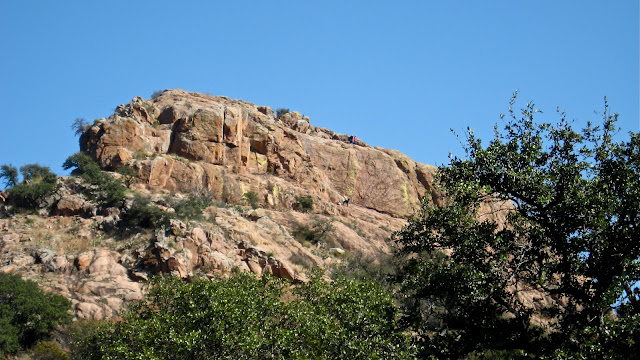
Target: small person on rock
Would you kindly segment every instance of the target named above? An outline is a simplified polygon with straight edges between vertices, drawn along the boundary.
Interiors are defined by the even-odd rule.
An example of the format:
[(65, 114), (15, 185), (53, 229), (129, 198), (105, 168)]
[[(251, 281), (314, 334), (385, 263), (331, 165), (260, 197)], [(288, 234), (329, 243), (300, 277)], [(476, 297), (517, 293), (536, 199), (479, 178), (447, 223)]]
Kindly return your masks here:
[(339, 205), (343, 205), (348, 206), (350, 199), (349, 197), (345, 196), (344, 195), (344, 200), (338, 202), (337, 204)]

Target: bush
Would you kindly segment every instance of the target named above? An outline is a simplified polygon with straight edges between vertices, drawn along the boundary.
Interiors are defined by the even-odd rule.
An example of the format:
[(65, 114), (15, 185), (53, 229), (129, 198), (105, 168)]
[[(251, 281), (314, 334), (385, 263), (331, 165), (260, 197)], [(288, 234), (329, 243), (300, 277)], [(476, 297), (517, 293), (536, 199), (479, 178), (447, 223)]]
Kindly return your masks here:
[(258, 196), (256, 192), (253, 191), (249, 191), (244, 193), (242, 197), (246, 202), (250, 204), (250, 206), (254, 209), (258, 208)]
[(72, 316), (68, 313), (71, 304), (67, 299), (59, 295), (50, 294), (40, 290), (35, 282), (22, 280), (19, 276), (10, 274), (0, 273), (0, 322), (0, 355), (12, 354), (21, 349), (27, 349), (40, 340), (46, 338), (58, 325), (70, 322)]
[(136, 195), (132, 205), (127, 211), (123, 217), (124, 224), (128, 227), (156, 228), (167, 223), (172, 216), (151, 203), (150, 198), (144, 196)]
[(150, 98), (153, 99), (155, 99), (159, 97), (164, 91), (162, 90), (157, 90), (153, 92)]
[(298, 241), (302, 242), (307, 241), (312, 244), (315, 245), (319, 243), (324, 243), (331, 247), (336, 245), (334, 241), (328, 237), (328, 233), (334, 229), (330, 222), (324, 219), (315, 218), (311, 225), (304, 225), (297, 222), (292, 230), (292, 234)]
[(136, 178), (138, 174), (137, 170), (129, 166), (123, 165), (124, 164), (119, 164), (116, 168), (116, 172), (117, 172), (123, 176), (124, 180), (126, 186), (129, 188), (134, 178), (135, 179)]
[(212, 198), (204, 194), (196, 195), (190, 194), (187, 198), (177, 202), (172, 203), (172, 206), (175, 211), (175, 215), (179, 218), (184, 219), (200, 219), (202, 216), (202, 211), (208, 207), (212, 205)]
[(94, 187), (87, 189), (86, 194), (90, 197), (94, 197), (102, 206), (119, 206), (125, 198), (126, 189), (121, 182), (115, 179), (101, 169), (97, 163), (90, 157), (84, 153), (79, 152), (66, 159), (62, 168), (66, 170), (75, 168), (72, 173), (79, 176), (84, 179)]
[(48, 341), (43, 341), (35, 345), (31, 351), (31, 355), (32, 359), (39, 360), (72, 360), (60, 347), (56, 342)]
[[(35, 209), (48, 197), (54, 194), (58, 188), (57, 177), (48, 167), (37, 164), (28, 164), (20, 168), (20, 171), (23, 176), (23, 181), (8, 190), (8, 197), (9, 203), (18, 207), (26, 209)], [(8, 165), (6, 170), (3, 166), (4, 173), (8, 176), (12, 177), (12, 181), (16, 179), (14, 170), (15, 168)]]
[(85, 359), (317, 359), (389, 359), (408, 358), (409, 352), (407, 337), (398, 330), (397, 309), (390, 294), (373, 284), (353, 281), (337, 281), (330, 284), (318, 278), (291, 290), (291, 285), (279, 279), (267, 277), (260, 279), (249, 273), (243, 273), (231, 278), (214, 281), (202, 280), (187, 283), (175, 278), (155, 279), (146, 299), (126, 314), (120, 322), (106, 324), (84, 342), (85, 346), (80, 355)]
[(295, 198), (297, 202), (297, 209), (301, 211), (302, 212), (307, 212), (312, 210), (313, 206), (313, 199), (310, 197), (302, 197), (296, 196)]
[(276, 115), (278, 118), (288, 113), (290, 113), (290, 110), (287, 108), (278, 108), (276, 111)]
[(394, 256), (382, 253), (375, 256), (367, 255), (361, 253), (349, 254), (345, 260), (335, 266), (332, 273), (332, 277), (371, 281), (376, 283), (389, 290), (393, 285), (390, 278), (395, 274), (398, 261)]

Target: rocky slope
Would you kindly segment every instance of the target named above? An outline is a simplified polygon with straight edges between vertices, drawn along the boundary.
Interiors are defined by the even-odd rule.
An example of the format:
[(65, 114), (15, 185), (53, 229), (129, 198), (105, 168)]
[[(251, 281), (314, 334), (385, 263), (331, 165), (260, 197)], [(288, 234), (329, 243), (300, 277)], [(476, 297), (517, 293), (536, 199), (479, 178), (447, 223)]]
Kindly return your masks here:
[[(77, 317), (97, 319), (115, 316), (131, 301), (142, 298), (144, 280), (154, 274), (169, 273), (183, 277), (224, 275), (236, 269), (260, 274), (266, 272), (296, 281), (304, 281), (312, 268), (326, 268), (352, 257), (371, 258), (390, 251), (389, 235), (403, 225), (407, 216), (417, 209), (423, 196), (436, 203), (442, 202), (441, 195), (433, 186), (434, 167), (418, 163), (397, 151), (372, 147), (362, 142), (351, 144), (347, 135), (312, 126), (308, 118), (296, 112), (276, 116), (272, 109), (238, 100), (168, 89), (156, 98), (146, 101), (138, 96), (129, 104), (119, 106), (113, 115), (86, 128), (80, 139), (81, 150), (89, 154), (108, 172), (121, 164), (136, 169), (129, 196), (134, 193), (150, 195), (153, 205), (172, 212), (170, 198), (182, 198), (187, 194), (205, 194), (216, 199), (199, 220), (175, 219), (165, 228), (131, 232), (119, 230), (118, 223), (131, 204), (129, 199), (122, 208), (102, 208), (78, 189), (83, 187), (82, 179), (72, 177), (58, 180), (62, 187), (42, 207), (39, 215), (0, 215), (0, 271), (20, 273), (71, 299)], [(251, 209), (245, 200), (247, 192), (255, 194), (257, 209)], [(313, 199), (313, 207), (309, 212), (301, 206), (301, 198)], [(345, 196), (351, 197), (350, 205), (338, 205)], [(304, 235), (310, 232), (320, 236), (310, 240)]]

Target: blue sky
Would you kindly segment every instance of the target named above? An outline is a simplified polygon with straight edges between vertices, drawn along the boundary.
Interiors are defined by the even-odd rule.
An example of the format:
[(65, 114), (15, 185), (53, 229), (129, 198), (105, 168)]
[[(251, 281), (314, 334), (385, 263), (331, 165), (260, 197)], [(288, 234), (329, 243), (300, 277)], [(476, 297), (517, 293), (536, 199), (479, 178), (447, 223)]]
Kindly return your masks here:
[(488, 141), (514, 90), (519, 89), (521, 104), (531, 100), (544, 112), (543, 120), (555, 121), (555, 107), (562, 107), (579, 128), (589, 120), (597, 122), (606, 95), (612, 110), (619, 113), (622, 132), (639, 131), (639, 12), (637, 0), (592, 1), (292, 1), (94, 1), (2, 1), (0, 5), (0, 164), (22, 165), (37, 162), (62, 175), (61, 163), (80, 148), (69, 126), (75, 118), (95, 119), (109, 116), (118, 104), (127, 103), (135, 96), (149, 97), (155, 90), (175, 88), (237, 98), (274, 108), (285, 107), (310, 116), (312, 124), (343, 133), (354, 134), (370, 145), (398, 149), (418, 161), (434, 165), (447, 163), (449, 151), (461, 155), (461, 146), (449, 128), (462, 133), (468, 126)]

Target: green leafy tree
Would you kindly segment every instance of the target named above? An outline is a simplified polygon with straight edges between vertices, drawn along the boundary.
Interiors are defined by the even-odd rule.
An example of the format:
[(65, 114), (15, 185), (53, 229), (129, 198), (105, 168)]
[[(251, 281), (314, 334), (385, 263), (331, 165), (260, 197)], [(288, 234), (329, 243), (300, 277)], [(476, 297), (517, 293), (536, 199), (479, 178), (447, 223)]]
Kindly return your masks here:
[(15, 167), (10, 164), (5, 164), (0, 167), (0, 178), (4, 179), (6, 187), (12, 187), (18, 184), (18, 171), (16, 167)]
[(86, 190), (86, 194), (97, 199), (100, 204), (104, 206), (120, 206), (125, 198), (126, 189), (121, 182), (115, 179), (107, 173), (103, 171), (95, 161), (85, 153), (79, 152), (67, 158), (63, 164), (63, 169), (67, 170), (74, 169), (72, 173), (81, 177), (87, 181), (92, 187)]
[(290, 285), (276, 278), (256, 279), (254, 275), (245, 273), (230, 278), (213, 281), (203, 280), (187, 283), (175, 278), (154, 281), (147, 298), (124, 316), (123, 321), (108, 324), (84, 341), (85, 347), (81, 354), (84, 359), (103, 359), (107, 358), (128, 359), (387, 359), (409, 358), (408, 338), (397, 330), (397, 310), (390, 295), (373, 284), (350, 281), (338, 281), (330, 285), (319, 278), (290, 290)]
[[(407, 260), (398, 276), (408, 300), (410, 317), (425, 356), (461, 357), (471, 353), (503, 351), (511, 356), (524, 355), (588, 358), (637, 358), (640, 337), (638, 291), (632, 288), (640, 279), (640, 213), (640, 136), (632, 132), (628, 141), (614, 142), (616, 114), (610, 115), (606, 103), (602, 126), (589, 125), (581, 131), (575, 131), (562, 113), (560, 121), (555, 125), (534, 122), (534, 104), (527, 104), (519, 118), (512, 109), (516, 99), (514, 94), (503, 132), (496, 130), (495, 138), (485, 147), (472, 131), (467, 132), (466, 159), (453, 158), (450, 165), (439, 168), (439, 181), (450, 201), (440, 208), (424, 201), (421, 212), (396, 237), (401, 249), (399, 254)], [(487, 219), (486, 214), (502, 210), (507, 215), (503, 225)], [(528, 303), (521, 300), (531, 294), (536, 294), (540, 302)]]
[(252, 191), (248, 191), (243, 194), (242, 198), (248, 203), (249, 203), (253, 210), (259, 207), (258, 200), (258, 196), (256, 192)]
[[(23, 181), (8, 190), (8, 195), (9, 203), (18, 207), (26, 209), (35, 209), (48, 197), (54, 194), (58, 188), (57, 181), (57, 176), (48, 167), (37, 164), (26, 164), (19, 169), (23, 177)], [(12, 180), (16, 179), (13, 166), (9, 166), (8, 170), (11, 174)]]
[(0, 355), (12, 354), (21, 349), (27, 349), (40, 340), (49, 336), (58, 325), (70, 322), (72, 316), (68, 313), (71, 303), (62, 296), (47, 293), (39, 289), (35, 282), (22, 280), (18, 275), (0, 273)]

